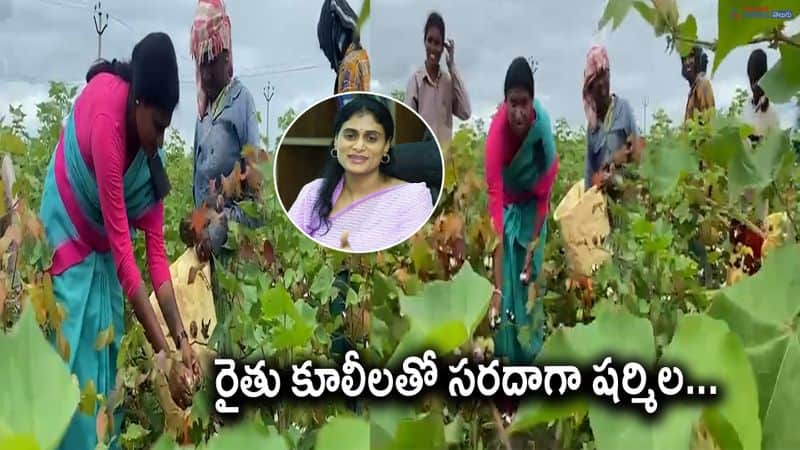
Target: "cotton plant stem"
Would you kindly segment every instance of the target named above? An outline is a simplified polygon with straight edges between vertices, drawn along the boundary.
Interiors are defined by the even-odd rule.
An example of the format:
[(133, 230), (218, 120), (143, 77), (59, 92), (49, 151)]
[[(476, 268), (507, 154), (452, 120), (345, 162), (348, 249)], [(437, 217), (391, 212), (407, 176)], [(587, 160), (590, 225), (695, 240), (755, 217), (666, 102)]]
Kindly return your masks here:
[(800, 238), (800, 231), (798, 228), (798, 223), (794, 221), (791, 208), (785, 198), (781, 195), (775, 182), (773, 180), (773, 186), (778, 194), (777, 195), (787, 215), (787, 218), (793, 231), (795, 235), (795, 239)]
[[(770, 35), (753, 39), (744, 45), (750, 45), (767, 42), (770, 43), (782, 43), (800, 48), (800, 41), (792, 38), (777, 30)], [(717, 41), (708, 41), (695, 39), (685, 38), (681, 36), (673, 35), (673, 40), (687, 43), (707, 48), (712, 51), (715, 51), (717, 46)]]
[(496, 407), (492, 404), (492, 410), (493, 416), (497, 429), (498, 437), (503, 445), (508, 450), (512, 450), (511, 444), (507, 433), (503, 424), (503, 421)]

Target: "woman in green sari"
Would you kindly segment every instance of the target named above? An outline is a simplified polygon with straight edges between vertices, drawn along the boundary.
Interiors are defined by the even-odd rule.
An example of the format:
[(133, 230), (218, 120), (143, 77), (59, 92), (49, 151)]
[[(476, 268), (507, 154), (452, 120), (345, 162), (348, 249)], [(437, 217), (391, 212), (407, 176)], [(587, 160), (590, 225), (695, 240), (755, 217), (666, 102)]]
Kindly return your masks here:
[[(512, 61), (506, 75), (504, 91), (505, 99), (492, 121), (487, 138), (486, 151), (486, 177), (489, 195), (489, 210), (495, 231), (503, 238), (495, 252), (495, 277), (495, 286), (491, 309), (492, 323), (495, 330), (495, 355), (507, 364), (520, 365), (531, 364), (541, 348), (544, 336), (544, 312), (542, 302), (535, 300), (529, 305), (528, 294), (530, 286), (538, 277), (543, 264), (550, 196), (558, 169), (558, 160), (550, 119), (545, 109), (534, 96), (534, 83), (532, 70), (525, 58), (519, 57)], [(510, 415), (515, 406), (508, 405), (505, 412)]]

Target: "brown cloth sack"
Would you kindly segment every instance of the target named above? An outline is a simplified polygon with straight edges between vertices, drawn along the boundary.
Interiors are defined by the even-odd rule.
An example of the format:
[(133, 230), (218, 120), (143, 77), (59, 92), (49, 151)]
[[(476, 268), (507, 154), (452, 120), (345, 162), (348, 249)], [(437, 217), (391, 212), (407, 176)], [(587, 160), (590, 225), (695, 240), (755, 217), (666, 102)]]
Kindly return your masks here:
[[(207, 373), (213, 364), (213, 352), (206, 345), (214, 330), (217, 321), (210, 281), (211, 277), (209, 263), (200, 263), (194, 248), (190, 248), (170, 265), (170, 272), (178, 308), (185, 328), (190, 341), (194, 342), (192, 346), (204, 372)], [(161, 312), (155, 293), (151, 293), (150, 300), (164, 335), (169, 337), (169, 330)], [(167, 339), (170, 350), (175, 351), (173, 339)], [(195, 277), (190, 284), (189, 279), (193, 271)], [(207, 331), (207, 336), (203, 333), (205, 324)]]
[(603, 194), (594, 187), (584, 193), (584, 180), (575, 183), (559, 204), (554, 213), (554, 220), (559, 224), (564, 244), (568, 267), (573, 277), (586, 276), (591, 276), (595, 269), (607, 261), (611, 256), (610, 250), (604, 245), (604, 241), (610, 232), (610, 227), (606, 200)]

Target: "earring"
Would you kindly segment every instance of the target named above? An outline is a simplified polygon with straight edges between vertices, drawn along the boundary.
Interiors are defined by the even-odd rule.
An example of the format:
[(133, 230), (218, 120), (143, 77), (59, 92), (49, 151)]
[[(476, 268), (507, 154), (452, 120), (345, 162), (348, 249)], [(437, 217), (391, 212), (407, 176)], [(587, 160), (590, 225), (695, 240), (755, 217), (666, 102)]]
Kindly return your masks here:
[(338, 153), (336, 149), (337, 148), (332, 147), (330, 151), (331, 158), (336, 158), (338, 157)]
[(387, 153), (382, 156), (381, 161), (384, 164), (388, 164), (390, 161), (390, 155)]

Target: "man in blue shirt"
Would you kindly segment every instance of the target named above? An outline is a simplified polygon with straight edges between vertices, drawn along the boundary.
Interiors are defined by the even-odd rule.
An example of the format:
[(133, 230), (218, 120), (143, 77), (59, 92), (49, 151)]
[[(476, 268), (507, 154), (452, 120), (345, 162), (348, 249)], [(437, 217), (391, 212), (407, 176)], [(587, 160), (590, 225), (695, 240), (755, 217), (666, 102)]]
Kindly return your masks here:
[(633, 110), (627, 100), (610, 93), (610, 67), (606, 50), (600, 45), (591, 48), (587, 56), (587, 63), (584, 73), (583, 96), (585, 113), (587, 118), (587, 140), (585, 174), (584, 182), (586, 191), (594, 185), (603, 185), (607, 180), (614, 166), (627, 161), (631, 155), (632, 146), (639, 134), (635, 121)]
[[(246, 168), (242, 153), (245, 146), (260, 147), (260, 138), (254, 99), (250, 92), (238, 79), (233, 77), (230, 20), (220, 0), (200, 0), (192, 28), (191, 39), (192, 54), (197, 66), (198, 96), (198, 118), (196, 122), (194, 141), (193, 201), (197, 209), (215, 193), (209, 191), (212, 185), (220, 192), (222, 178), (231, 175), (238, 161), (243, 172)], [(255, 218), (247, 217), (238, 205), (236, 199), (226, 199), (222, 209), (223, 221), (209, 230), (212, 250), (215, 254), (219, 253), (227, 238), (226, 220), (232, 220), (248, 226), (256, 225)]]

